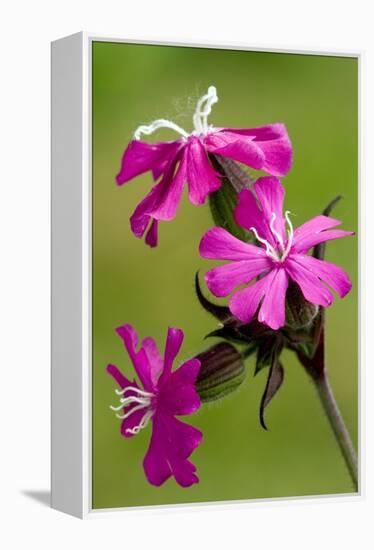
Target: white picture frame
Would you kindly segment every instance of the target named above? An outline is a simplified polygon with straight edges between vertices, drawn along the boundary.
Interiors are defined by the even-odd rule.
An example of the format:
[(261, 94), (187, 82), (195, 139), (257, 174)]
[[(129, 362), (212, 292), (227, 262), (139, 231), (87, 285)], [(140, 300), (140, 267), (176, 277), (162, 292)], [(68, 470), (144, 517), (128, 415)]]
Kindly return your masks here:
[[(217, 46), (212, 44), (167, 43), (106, 37), (81, 32), (53, 42), (51, 53), (52, 67), (51, 88), (52, 142), (51, 146), (52, 166), (52, 369), (52, 393), (51, 504), (53, 508), (80, 518), (85, 518), (115, 510), (93, 510), (91, 504), (91, 279), (91, 236), (92, 230), (91, 207), (91, 46), (94, 41), (124, 42), (173, 45), (178, 46), (243, 49), (244, 50), (343, 56), (357, 57), (359, 64), (359, 77), (361, 83), (361, 52), (335, 52), (278, 50), (227, 44)], [(363, 457), (362, 440), (362, 422), (360, 422), (360, 434), (359, 456)], [(359, 369), (359, 395), (361, 404), (362, 365)], [(346, 501), (360, 498), (360, 493), (345, 496)], [(363, 470), (361, 457), (360, 475), (360, 487), (363, 488)], [(341, 499), (341, 495), (328, 497), (332, 500)], [(253, 500), (254, 506), (260, 501)], [(312, 497), (294, 497), (299, 499)], [(291, 500), (287, 498), (274, 500)]]

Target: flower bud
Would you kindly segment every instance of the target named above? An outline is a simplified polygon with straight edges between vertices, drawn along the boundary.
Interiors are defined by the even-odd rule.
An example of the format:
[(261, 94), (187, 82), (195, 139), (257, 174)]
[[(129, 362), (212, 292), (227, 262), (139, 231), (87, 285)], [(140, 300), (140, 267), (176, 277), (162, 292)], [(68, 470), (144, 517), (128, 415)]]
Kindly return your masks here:
[(305, 299), (298, 285), (294, 282), (290, 281), (286, 296), (286, 324), (293, 329), (301, 329), (310, 326), (311, 324), (318, 314), (319, 308)]
[(221, 398), (235, 390), (241, 385), (245, 378), (245, 366), (241, 354), (230, 344), (226, 342), (222, 342), (214, 345), (205, 351), (195, 357), (200, 361), (201, 365), (198, 377), (196, 381), (196, 387), (202, 402), (212, 401)]

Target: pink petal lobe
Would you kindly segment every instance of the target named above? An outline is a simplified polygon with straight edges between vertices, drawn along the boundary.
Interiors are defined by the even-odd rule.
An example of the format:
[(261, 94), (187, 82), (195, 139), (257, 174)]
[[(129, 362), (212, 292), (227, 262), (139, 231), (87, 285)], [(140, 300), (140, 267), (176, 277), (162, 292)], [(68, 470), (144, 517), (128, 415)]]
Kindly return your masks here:
[(185, 154), (183, 154), (181, 158), (175, 174), (174, 175), (175, 164), (171, 165), (169, 170), (166, 172), (162, 181), (165, 186), (161, 197), (161, 194), (151, 212), (152, 217), (159, 220), (168, 221), (172, 220), (175, 216), (181, 199), (184, 184), (186, 180), (186, 166)]
[(157, 345), (155, 341), (152, 337), (147, 337), (142, 340), (141, 345), (147, 355), (148, 361), (151, 367), (151, 371), (150, 373), (153, 386), (156, 386), (159, 377), (163, 369), (164, 362), (163, 358), (159, 352)]
[[(146, 197), (140, 202), (134, 211), (130, 219), (130, 223), (131, 229), (134, 235), (139, 238), (143, 237), (151, 219), (151, 213), (157, 203), (159, 197), (163, 194), (164, 188), (164, 183), (162, 180), (160, 183), (153, 187)], [(156, 224), (156, 228), (153, 228), (153, 232), (158, 228)], [(152, 235), (153, 239), (154, 242), (154, 235)]]
[(123, 389), (129, 386), (137, 386), (136, 381), (132, 382), (127, 379), (115, 365), (111, 364), (109, 364), (106, 369), (108, 373), (109, 374), (113, 377), (120, 387)]
[(264, 277), (250, 286), (235, 293), (229, 300), (229, 308), (233, 315), (246, 324), (251, 321), (255, 315), (261, 301), (264, 297), (267, 291), (269, 286), (273, 280), (276, 273), (273, 269), (269, 274)]
[(269, 284), (262, 303), (258, 316), (258, 321), (268, 326), (274, 330), (277, 330), (285, 325), (285, 301), (288, 284), (288, 276), (284, 268), (278, 268), (275, 272), (274, 278), (272, 280)]
[(179, 351), (182, 344), (184, 338), (184, 334), (182, 330), (177, 328), (169, 327), (168, 330), (164, 358), (164, 374), (168, 374), (171, 371), (174, 359), (175, 359)]
[(149, 391), (153, 391), (152, 376), (152, 367), (148, 359), (146, 352), (142, 347), (137, 352), (136, 349), (138, 342), (137, 333), (131, 325), (127, 324), (116, 329), (117, 334), (122, 338), (130, 358), (144, 388)]
[[(181, 161), (174, 178), (174, 174), (179, 157), (175, 156), (169, 163), (161, 181), (153, 187), (146, 197), (139, 203), (130, 219), (131, 228), (134, 235), (140, 238), (144, 235), (151, 219), (170, 221), (174, 217), (180, 201), (184, 181), (184, 175), (185, 169)], [(158, 223), (152, 223), (146, 237), (146, 243), (153, 247), (157, 245), (157, 235)]]
[(272, 262), (267, 258), (257, 257), (250, 260), (243, 260), (219, 266), (208, 271), (205, 275), (205, 280), (209, 289), (215, 296), (220, 297), (228, 296), (236, 287), (242, 284), (248, 284), (251, 280), (272, 267)]
[(305, 223), (298, 227), (295, 231), (293, 240), (292, 251), (301, 253), (306, 252), (311, 248), (317, 244), (331, 240), (353, 235), (355, 233), (341, 230), (331, 230), (331, 228), (341, 224), (341, 221), (323, 215), (319, 215), (309, 220)]
[(274, 247), (276, 247), (278, 243), (270, 230), (269, 223), (272, 214), (269, 219), (261, 209), (252, 191), (245, 189), (240, 192), (238, 199), (238, 203), (235, 209), (234, 216), (237, 223), (242, 227), (251, 232), (253, 227), (254, 227), (261, 238), (264, 239)]
[(223, 129), (222, 132), (230, 132), (242, 136), (246, 136), (251, 139), (256, 146), (260, 149), (264, 159), (261, 169), (274, 176), (283, 176), (287, 174), (292, 165), (292, 146), (285, 126), (281, 123), (277, 123), (261, 127), (246, 129), (232, 129), (234, 128)]
[(223, 156), (242, 163), (259, 170), (263, 167), (265, 161), (265, 157), (259, 146), (255, 143), (251, 137), (244, 136), (230, 132), (225, 130), (226, 131), (214, 132), (208, 134), (204, 141), (208, 150), (213, 153)]
[(253, 245), (245, 243), (232, 235), (226, 230), (220, 227), (216, 227), (207, 231), (200, 243), (199, 251), (201, 256), (209, 259), (236, 260), (246, 260), (262, 258), (267, 258), (267, 257), (263, 249)]
[(169, 477), (173, 475), (178, 483), (183, 487), (187, 487), (199, 481), (196, 475), (196, 468), (187, 458), (191, 455), (193, 451), (201, 442), (202, 436), (200, 431), (172, 417), (165, 416), (161, 414), (157, 414), (154, 418), (151, 442), (143, 463), (146, 476), (149, 482), (156, 486), (162, 485)]
[(348, 275), (344, 270), (332, 263), (322, 260), (317, 259), (313, 257), (300, 254), (293, 254), (292, 257), (294, 261), (301, 265), (327, 284), (342, 298), (351, 290), (352, 284)]
[(293, 255), (290, 255), (285, 262), (285, 267), (288, 274), (299, 286), (306, 300), (316, 305), (327, 307), (331, 305), (334, 299), (332, 294), (328, 288), (322, 283), (318, 277), (303, 265), (296, 261), (295, 260)]
[(137, 176), (155, 168), (158, 176), (160, 172), (157, 168), (162, 165), (164, 165), (176, 154), (182, 144), (178, 141), (172, 142), (162, 142), (154, 144), (149, 144), (136, 139), (130, 142), (123, 155), (120, 171), (116, 178), (117, 184), (121, 185)]
[(158, 243), (158, 220), (153, 219), (146, 234), (145, 241), (146, 244), (152, 248), (156, 247)]
[[(285, 230), (285, 221), (283, 215), (283, 206), (285, 193), (285, 189), (279, 180), (275, 177), (271, 177), (261, 177), (254, 183), (254, 188), (258, 198), (265, 218), (270, 228), (271, 226), (281, 235), (284, 244), (286, 235)], [(275, 215), (274, 221), (271, 220)]]
[(153, 418), (153, 425), (152, 434), (149, 447), (143, 461), (143, 465), (146, 477), (149, 483), (155, 486), (160, 486), (168, 479), (172, 476), (172, 471), (171, 466), (168, 460), (168, 443), (167, 438), (161, 418), (158, 415)]
[(213, 168), (208, 159), (205, 149), (198, 138), (193, 137), (188, 140), (186, 161), (187, 171), (187, 177), (189, 193), (189, 199), (192, 204), (197, 205), (203, 204), (210, 193), (218, 189), (221, 185), (221, 180), (219, 175)]

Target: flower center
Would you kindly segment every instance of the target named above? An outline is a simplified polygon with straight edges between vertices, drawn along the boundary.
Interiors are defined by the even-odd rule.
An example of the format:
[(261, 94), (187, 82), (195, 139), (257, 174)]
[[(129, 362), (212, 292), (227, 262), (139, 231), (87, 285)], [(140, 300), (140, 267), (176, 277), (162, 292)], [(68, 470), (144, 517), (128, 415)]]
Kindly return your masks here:
[(270, 223), (270, 230), (275, 240), (279, 245), (276, 247), (272, 246), (267, 240), (259, 236), (257, 231), (255, 227), (251, 227), (250, 229), (254, 234), (257, 240), (265, 246), (266, 250), (266, 255), (276, 262), (283, 262), (287, 257), (289, 253), (293, 243), (294, 231), (292, 223), (289, 217), (290, 211), (286, 211), (285, 216), (288, 227), (287, 232), (288, 238), (286, 243), (284, 242), (282, 237), (279, 233), (275, 228), (274, 225), (276, 219), (276, 215), (273, 211)]
[(137, 425), (132, 428), (127, 428), (126, 432), (134, 435), (147, 426), (152, 417), (154, 412), (151, 408), (151, 404), (154, 394), (140, 389), (135, 386), (128, 386), (125, 388), (120, 390), (116, 389), (115, 392), (117, 395), (122, 396), (120, 399), (120, 405), (115, 407), (110, 405), (110, 409), (114, 411), (119, 411), (130, 405), (137, 404), (123, 414), (116, 413), (116, 417), (123, 420), (129, 417), (138, 411), (144, 409), (144, 413), (138, 425)]
[(187, 138), (192, 135), (205, 135), (214, 128), (208, 124), (208, 116), (210, 115), (213, 105), (218, 102), (217, 92), (215, 86), (210, 86), (207, 93), (198, 100), (193, 117), (194, 131), (190, 134), (175, 123), (166, 119), (158, 119), (147, 125), (142, 125), (137, 128), (134, 133), (134, 139), (140, 140), (141, 135), (150, 135), (158, 129), (161, 128), (169, 128), (180, 134), (182, 137)]

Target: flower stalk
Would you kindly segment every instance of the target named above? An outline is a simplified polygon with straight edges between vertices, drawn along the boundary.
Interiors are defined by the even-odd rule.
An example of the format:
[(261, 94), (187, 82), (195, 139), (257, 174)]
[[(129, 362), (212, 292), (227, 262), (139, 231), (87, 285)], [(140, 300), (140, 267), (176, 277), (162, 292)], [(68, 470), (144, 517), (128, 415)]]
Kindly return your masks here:
[(353, 483), (355, 490), (358, 491), (358, 466), (357, 455), (340, 411), (336, 401), (326, 372), (314, 380), (315, 384), (320, 401), (325, 412), (345, 462)]

